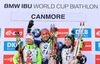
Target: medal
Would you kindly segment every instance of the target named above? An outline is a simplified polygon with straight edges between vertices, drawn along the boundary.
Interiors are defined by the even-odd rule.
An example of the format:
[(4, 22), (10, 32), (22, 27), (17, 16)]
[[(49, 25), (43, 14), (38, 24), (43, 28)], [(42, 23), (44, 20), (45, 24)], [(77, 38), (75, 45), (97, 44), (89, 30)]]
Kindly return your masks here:
[(46, 60), (45, 56), (44, 58), (43, 56), (42, 61), (45, 62)]

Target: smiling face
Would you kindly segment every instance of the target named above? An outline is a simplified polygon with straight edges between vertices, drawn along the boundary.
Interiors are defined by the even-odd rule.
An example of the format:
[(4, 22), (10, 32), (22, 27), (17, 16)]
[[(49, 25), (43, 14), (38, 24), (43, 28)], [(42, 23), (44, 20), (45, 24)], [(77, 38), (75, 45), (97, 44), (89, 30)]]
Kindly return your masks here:
[(41, 36), (43, 40), (47, 41), (49, 38), (49, 34), (47, 33), (45, 33)]
[(41, 32), (41, 35), (42, 39), (46, 41), (49, 40), (50, 35), (49, 30), (45, 29), (44, 28)]
[(71, 40), (70, 38), (65, 38), (65, 44), (67, 47), (71, 46), (72, 41)]
[(26, 44), (28, 45), (32, 45), (34, 41), (32, 39), (28, 38), (26, 38)]

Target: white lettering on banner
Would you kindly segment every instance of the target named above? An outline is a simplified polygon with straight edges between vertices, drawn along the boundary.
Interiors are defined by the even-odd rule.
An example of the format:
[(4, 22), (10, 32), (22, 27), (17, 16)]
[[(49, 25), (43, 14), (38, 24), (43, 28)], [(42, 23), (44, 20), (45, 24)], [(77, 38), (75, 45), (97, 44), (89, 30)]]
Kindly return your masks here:
[[(88, 30), (84, 30), (83, 34), (88, 34)], [(80, 33), (79, 32), (79, 30), (76, 30), (76, 34)]]
[(98, 47), (100, 47), (100, 43), (98, 43)]
[[(20, 33), (20, 35), (22, 35), (22, 31), (18, 33)], [(15, 33), (14, 32), (14, 34), (15, 34)]]
[(100, 36), (100, 32), (99, 30), (96, 34), (99, 36)]
[(76, 34), (78, 34), (79, 30), (76, 30)]
[(84, 34), (88, 34), (88, 30), (84, 30)]
[(14, 42), (13, 44), (12, 42), (12, 47), (16, 47)]
[[(11, 30), (10, 30), (6, 32), (6, 35), (9, 36), (12, 34), (13, 35), (15, 35), (15, 32), (11, 32)], [(22, 35), (22, 31), (18, 33), (20, 33), (20, 35)]]
[(13, 60), (13, 58), (6, 58), (3, 60), (12, 62)]
[(68, 32), (56, 32), (56, 34), (68, 34)]
[(91, 45), (85, 45), (85, 47), (91, 47)]
[(100, 58), (96, 58), (97, 61), (100, 61)]
[(7, 47), (16, 47), (16, 43), (9, 43), (11, 42), (7, 43)]
[(11, 43), (7, 43), (7, 47), (11, 47)]
[(12, 35), (15, 35), (15, 32), (12, 32)]
[(6, 35), (9, 35), (7, 36), (11, 35), (11, 31), (10, 30), (6, 32)]

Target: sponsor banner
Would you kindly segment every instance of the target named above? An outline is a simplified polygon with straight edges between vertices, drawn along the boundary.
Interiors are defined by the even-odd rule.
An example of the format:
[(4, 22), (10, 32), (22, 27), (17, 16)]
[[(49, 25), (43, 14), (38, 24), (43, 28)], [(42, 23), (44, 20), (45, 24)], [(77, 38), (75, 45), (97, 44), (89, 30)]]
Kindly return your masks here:
[[(82, 48), (82, 51), (92, 51), (92, 45), (91, 41), (83, 41), (83, 42), (85, 45), (86, 46)], [(76, 41), (74, 44), (76, 45)]]
[(1, 37), (1, 27), (0, 29), (0, 39)]
[[(17, 42), (15, 41), (4, 41), (4, 51), (17, 51), (15, 49), (17, 45)], [(20, 43), (23, 45), (23, 42)]]
[(96, 41), (95, 44), (95, 51), (100, 51), (100, 41)]
[[(83, 34), (83, 38), (91, 38), (91, 28), (84, 28)], [(73, 29), (75, 33), (74, 34), (75, 38), (79, 37), (78, 36), (79, 30), (79, 28), (73, 28)]]
[(7, 38), (12, 37), (10, 38), (15, 38), (15, 31), (19, 31), (21, 39), (22, 37), (23, 39), (24, 32), (24, 28), (5, 28), (4, 37)]
[(83, 41), (85, 45), (86, 46), (82, 48), (82, 51), (92, 51), (92, 45), (91, 41)]
[(1, 48), (1, 40), (0, 42), (0, 50)]
[(95, 64), (100, 64), (100, 55), (95, 55)]
[(69, 34), (69, 29), (59, 29), (59, 27), (55, 33), (59, 35), (58, 38), (64, 38), (66, 34)]
[(13, 61), (13, 56), (15, 55), (4, 55), (3, 58), (3, 64), (14, 64)]
[(100, 28), (96, 28), (95, 31), (95, 38), (100, 38)]

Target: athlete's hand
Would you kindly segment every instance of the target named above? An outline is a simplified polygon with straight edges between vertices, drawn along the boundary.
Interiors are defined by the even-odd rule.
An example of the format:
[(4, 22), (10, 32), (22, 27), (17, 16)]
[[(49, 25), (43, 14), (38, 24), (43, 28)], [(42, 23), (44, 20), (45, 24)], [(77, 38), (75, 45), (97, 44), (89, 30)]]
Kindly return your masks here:
[(32, 20), (30, 20), (28, 26), (28, 28), (30, 28), (34, 25), (34, 21)]

